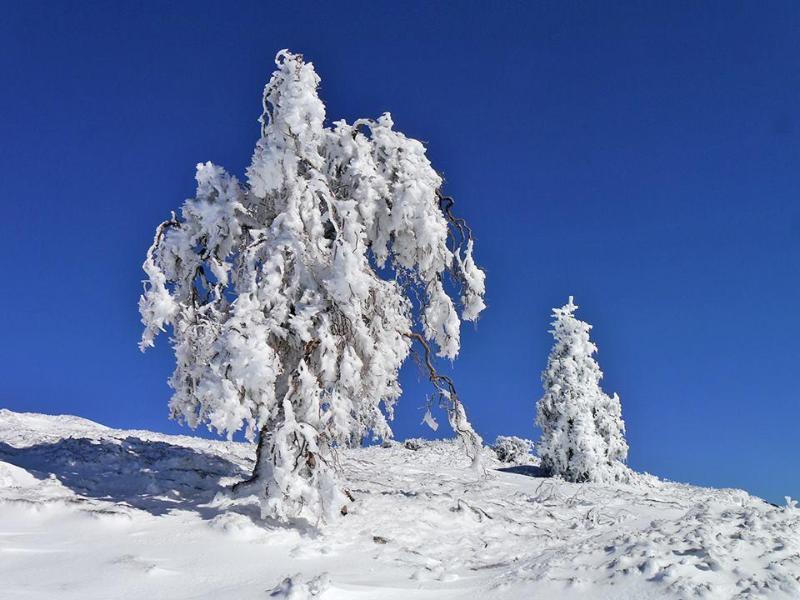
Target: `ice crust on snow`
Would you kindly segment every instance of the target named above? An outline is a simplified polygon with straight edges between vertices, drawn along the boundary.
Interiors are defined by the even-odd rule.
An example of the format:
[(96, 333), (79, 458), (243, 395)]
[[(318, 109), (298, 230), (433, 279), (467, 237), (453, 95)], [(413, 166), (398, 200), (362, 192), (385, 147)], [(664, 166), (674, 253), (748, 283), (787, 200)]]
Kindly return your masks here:
[(487, 448), (483, 458), (491, 476), (477, 478), (458, 443), (416, 441), (415, 452), (400, 444), (340, 451), (342, 478), (355, 500), (335, 526), (319, 530), (302, 521), (285, 524), (261, 520), (256, 498), (230, 499), (225, 487), (249, 473), (255, 451), (252, 445), (138, 431), (114, 430), (74, 417), (14, 413), (0, 410), (0, 578), (3, 600), (31, 599), (156, 598), (162, 599), (267, 598), (361, 599), (670, 598), (800, 598), (800, 510), (774, 506), (739, 490), (701, 488), (634, 474), (628, 483), (571, 483), (543, 476), (535, 462), (508, 467)]

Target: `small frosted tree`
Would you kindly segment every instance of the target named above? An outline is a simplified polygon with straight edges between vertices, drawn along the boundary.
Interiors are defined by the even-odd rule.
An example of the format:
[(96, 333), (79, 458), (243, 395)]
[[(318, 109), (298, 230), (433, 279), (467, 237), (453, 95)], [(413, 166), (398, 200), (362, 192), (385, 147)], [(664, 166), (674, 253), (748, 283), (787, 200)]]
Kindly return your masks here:
[(574, 313), (577, 308), (571, 295), (566, 305), (553, 311), (553, 334), (555, 342), (542, 375), (544, 394), (537, 404), (536, 424), (542, 429), (542, 437), (537, 446), (543, 468), (570, 481), (608, 481), (624, 478), (627, 471), (623, 464), (627, 456), (628, 447), (624, 437), (625, 429), (618, 395), (609, 396), (599, 387), (603, 374), (593, 356), (597, 350), (589, 335), (591, 325), (575, 318)]
[(177, 365), (169, 383), (175, 392), (170, 402), (171, 416), (194, 427), (202, 423), (228, 436), (243, 428), (248, 439), (259, 440), (254, 475), (237, 489), (262, 497), (262, 515), (283, 519), (303, 517), (316, 522), (333, 518), (345, 503), (335, 475), (335, 448), (358, 443), (366, 436), (392, 437), (388, 422), (401, 391), (397, 373), (415, 344), (452, 425), (476, 461), (482, 441), (470, 425), (450, 379), (435, 370), (432, 354), (454, 359), (460, 349), (460, 320), (475, 320), (484, 307), (484, 273), (474, 264), (471, 230), (452, 213), (453, 201), (441, 193), (442, 180), (426, 158), (424, 145), (395, 130), (390, 115), (325, 126), (325, 108), (317, 93), (320, 78), (302, 56), (283, 51), (276, 56), (277, 69), (264, 89), (260, 136), (244, 184), (211, 162), (197, 165), (197, 196), (184, 202), (180, 214), (159, 225), (143, 266), (148, 278), (139, 306), (145, 328), (140, 347), (144, 350), (169, 326)]

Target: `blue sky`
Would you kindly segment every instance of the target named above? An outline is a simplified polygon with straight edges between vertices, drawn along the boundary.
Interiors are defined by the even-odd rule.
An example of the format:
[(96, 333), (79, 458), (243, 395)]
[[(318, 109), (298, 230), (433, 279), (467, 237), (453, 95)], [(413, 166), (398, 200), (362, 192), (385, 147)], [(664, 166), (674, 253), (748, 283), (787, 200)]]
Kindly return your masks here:
[[(10, 409), (78, 414), (113, 426), (182, 431), (166, 417), (171, 353), (164, 341), (146, 355), (138, 353), (140, 266), (156, 225), (193, 192), (194, 164), (210, 159), (242, 175), (258, 133), (260, 95), (276, 51), (286, 46), (313, 61), (323, 79), (321, 93), (332, 119), (375, 116), (389, 109), (399, 129), (426, 142), (431, 158), (476, 234), (476, 256), (488, 272), (488, 309), (476, 328), (468, 326), (453, 374), (476, 427), (489, 440), (502, 433), (537, 438), (532, 422), (547, 354), (550, 309), (575, 294), (580, 317), (593, 323), (606, 390), (620, 393), (634, 468), (679, 481), (744, 488), (774, 501), (800, 494), (798, 456), (800, 335), (800, 4), (791, 2), (481, 3), (207, 3), (5, 3), (0, 30), (0, 166), (2, 182), (0, 329), (3, 333), (0, 405)], [(409, 366), (396, 424), (397, 437), (426, 435), (421, 409), (428, 387)]]

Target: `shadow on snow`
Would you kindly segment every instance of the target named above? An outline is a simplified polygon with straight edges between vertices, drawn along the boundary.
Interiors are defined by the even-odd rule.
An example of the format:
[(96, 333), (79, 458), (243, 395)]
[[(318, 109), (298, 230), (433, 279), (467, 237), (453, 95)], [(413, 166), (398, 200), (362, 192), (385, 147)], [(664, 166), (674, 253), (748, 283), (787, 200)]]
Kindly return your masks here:
[(96, 440), (84, 438), (66, 438), (55, 442), (19, 448), (0, 442), (0, 459), (30, 471), (32, 475), (44, 480), (53, 475), (64, 485), (83, 497), (98, 499), (132, 507), (158, 516), (174, 510), (194, 511), (205, 519), (210, 519), (225, 511), (235, 510), (255, 519), (260, 518), (257, 506), (229, 506), (225, 510), (208, 505), (218, 493), (230, 489), (220, 484), (220, 479), (226, 477), (241, 479), (249, 475), (241, 467), (230, 461), (213, 454), (160, 441), (150, 441), (128, 436), (117, 443), (106, 440)]
[(549, 473), (545, 470), (538, 466), (528, 465), (518, 465), (502, 468), (498, 468), (497, 471), (522, 475), (530, 477), (541, 478), (549, 477)]

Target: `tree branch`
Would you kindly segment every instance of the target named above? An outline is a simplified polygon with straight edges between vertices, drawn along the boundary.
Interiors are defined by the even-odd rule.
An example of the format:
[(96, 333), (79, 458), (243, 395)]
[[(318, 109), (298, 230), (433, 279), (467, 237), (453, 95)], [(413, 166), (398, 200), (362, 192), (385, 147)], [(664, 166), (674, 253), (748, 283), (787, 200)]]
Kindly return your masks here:
[(429, 379), (438, 392), (440, 401), (444, 400), (447, 408), (450, 425), (465, 443), (468, 453), (473, 460), (473, 464), (477, 465), (479, 461), (480, 450), (482, 446), (482, 440), (474, 430), (466, 417), (463, 406), (458, 397), (454, 382), (449, 376), (439, 373), (433, 363), (431, 348), (424, 336), (417, 332), (407, 332), (402, 335), (418, 342), (424, 350), (423, 363), (427, 370)]

